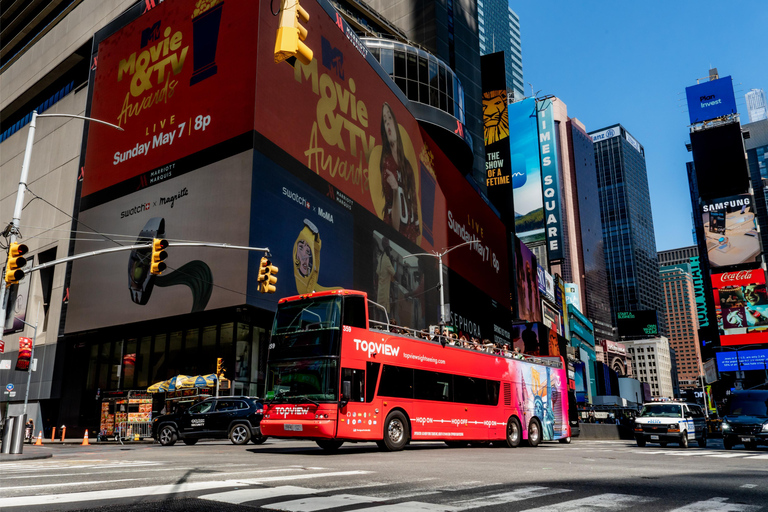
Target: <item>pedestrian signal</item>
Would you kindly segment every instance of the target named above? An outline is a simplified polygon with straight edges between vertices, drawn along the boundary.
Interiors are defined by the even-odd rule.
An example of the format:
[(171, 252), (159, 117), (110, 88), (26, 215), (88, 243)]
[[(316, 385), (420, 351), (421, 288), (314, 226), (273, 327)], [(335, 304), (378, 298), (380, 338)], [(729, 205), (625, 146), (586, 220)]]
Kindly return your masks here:
[(160, 275), (167, 267), (163, 260), (164, 260), (169, 256), (165, 250), (168, 246), (167, 240), (154, 238), (152, 244), (151, 267), (150, 272), (154, 275)]
[(26, 245), (15, 242), (10, 244), (5, 275), (5, 281), (8, 285), (17, 283), (26, 275), (22, 269), (26, 266), (27, 260), (22, 256), (28, 253), (28, 248)]
[(309, 15), (307, 11), (301, 7), (298, 0), (281, 0), (280, 16), (274, 54), (275, 54), (275, 62), (279, 63), (291, 57), (295, 57), (306, 66), (313, 60), (313, 51), (302, 41), (305, 41), (308, 33), (307, 29), (300, 24), (300, 21), (306, 23), (309, 21)]

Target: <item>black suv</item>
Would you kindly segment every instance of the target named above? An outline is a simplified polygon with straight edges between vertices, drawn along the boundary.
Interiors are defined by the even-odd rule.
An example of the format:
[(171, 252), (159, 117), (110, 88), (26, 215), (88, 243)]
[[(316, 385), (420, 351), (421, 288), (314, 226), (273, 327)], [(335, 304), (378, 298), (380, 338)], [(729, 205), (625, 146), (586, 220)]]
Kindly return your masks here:
[(262, 444), (267, 438), (262, 436), (259, 425), (263, 414), (263, 405), (261, 401), (250, 397), (236, 396), (238, 397), (227, 397), (209, 398), (181, 411), (171, 414), (160, 416), (153, 421), (152, 437), (163, 446), (171, 446), (180, 438), (186, 445), (193, 445), (201, 438), (225, 439), (229, 438), (233, 444), (242, 445), (250, 441), (255, 444)]
[(739, 444), (744, 444), (745, 448), (753, 450), (760, 444), (768, 444), (768, 391), (762, 390), (745, 390), (743, 391), (734, 391), (731, 395), (729, 402), (729, 412), (723, 419), (721, 426), (724, 448), (728, 450)]

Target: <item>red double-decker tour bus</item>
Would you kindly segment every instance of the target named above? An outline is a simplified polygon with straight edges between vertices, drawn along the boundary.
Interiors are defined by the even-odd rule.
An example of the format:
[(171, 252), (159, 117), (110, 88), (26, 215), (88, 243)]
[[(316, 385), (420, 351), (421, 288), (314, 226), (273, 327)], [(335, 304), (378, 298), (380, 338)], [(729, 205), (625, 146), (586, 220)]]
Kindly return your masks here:
[(452, 345), (446, 339), (428, 340), (405, 334), (397, 327), (369, 319), (369, 308), (380, 308), (361, 291), (334, 290), (285, 298), (279, 301), (272, 331), (267, 365), (266, 394), (261, 430), (264, 436), (312, 440), (326, 450), (336, 450), (345, 442), (375, 442), (384, 450), (401, 450), (411, 440), (440, 440), (453, 447), (465, 446), (470, 443), (504, 442), (508, 447), (517, 447), (523, 440), (532, 447), (549, 440), (569, 441), (567, 374), (563, 359), (558, 357), (527, 357), (522, 359), (482, 352)]

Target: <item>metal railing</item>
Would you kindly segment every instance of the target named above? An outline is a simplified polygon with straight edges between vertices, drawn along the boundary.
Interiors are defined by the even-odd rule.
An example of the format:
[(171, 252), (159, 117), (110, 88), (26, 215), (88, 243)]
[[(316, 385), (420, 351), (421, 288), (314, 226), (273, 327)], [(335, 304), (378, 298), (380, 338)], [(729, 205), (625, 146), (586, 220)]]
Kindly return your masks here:
[(152, 437), (152, 422), (120, 422), (115, 432), (115, 440), (120, 442), (122, 445), (126, 441), (137, 441)]

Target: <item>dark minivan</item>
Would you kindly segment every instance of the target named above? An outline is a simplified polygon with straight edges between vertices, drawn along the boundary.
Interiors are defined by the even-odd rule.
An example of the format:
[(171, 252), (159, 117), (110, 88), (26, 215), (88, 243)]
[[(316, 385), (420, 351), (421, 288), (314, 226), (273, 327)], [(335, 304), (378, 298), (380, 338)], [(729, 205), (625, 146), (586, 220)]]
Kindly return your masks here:
[(261, 435), (260, 424), (263, 413), (263, 403), (255, 398), (240, 396), (231, 396), (206, 399), (182, 411), (160, 416), (153, 421), (152, 435), (154, 439), (164, 446), (172, 446), (179, 439), (188, 445), (194, 445), (200, 439), (230, 439), (233, 444), (242, 445), (250, 441), (255, 444), (262, 444), (267, 438)]
[(724, 448), (731, 449), (738, 444), (744, 444), (745, 448), (752, 450), (756, 448), (758, 444), (768, 444), (768, 391), (763, 390), (732, 391), (728, 406), (728, 413), (723, 419), (721, 426)]

